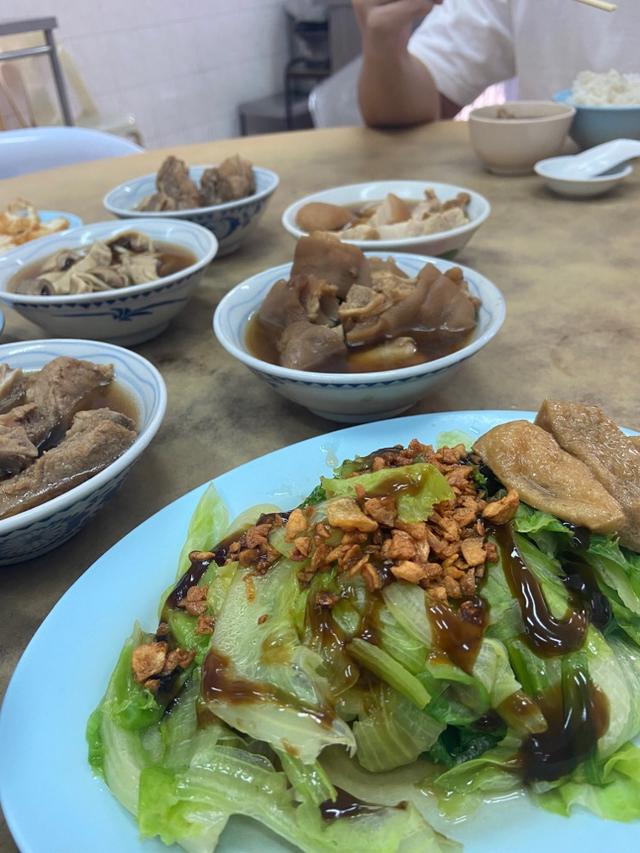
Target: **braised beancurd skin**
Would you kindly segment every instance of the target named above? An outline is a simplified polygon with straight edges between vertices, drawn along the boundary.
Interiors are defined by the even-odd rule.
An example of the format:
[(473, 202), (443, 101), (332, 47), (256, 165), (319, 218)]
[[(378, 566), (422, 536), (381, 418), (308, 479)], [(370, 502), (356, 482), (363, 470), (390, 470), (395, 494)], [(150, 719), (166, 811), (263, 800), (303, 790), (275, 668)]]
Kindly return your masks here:
[(391, 259), (367, 258), (360, 249), (325, 233), (318, 233), (298, 240), (290, 278), (275, 283), (248, 325), (246, 339), (248, 349), (259, 359), (294, 369), (319, 372), (353, 373), (383, 371), (420, 364), (451, 353), (466, 345), (477, 324), (478, 300), (471, 296), (461, 270), (455, 267), (442, 273), (433, 264), (426, 264), (416, 278), (410, 278)]
[(519, 420), (496, 426), (475, 442), (474, 449), (503, 484), (516, 491), (527, 504), (572, 523), (600, 533), (611, 533), (621, 530), (625, 520), (621, 506), (595, 477), (584, 462), (563, 450), (552, 435), (541, 427), (524, 420)]
[(640, 449), (634, 441), (625, 435), (619, 428), (599, 407), (561, 401), (545, 400), (536, 416), (536, 424), (550, 433), (564, 450), (583, 462), (608, 492), (619, 502), (626, 520), (620, 531), (621, 544), (640, 551)]
[(99, 240), (87, 248), (61, 249), (44, 259), (29, 265), (10, 280), (8, 290), (25, 295), (50, 296), (100, 292), (147, 283), (183, 270), (195, 263), (195, 255), (178, 245), (154, 241), (142, 232), (127, 232), (105, 241)]

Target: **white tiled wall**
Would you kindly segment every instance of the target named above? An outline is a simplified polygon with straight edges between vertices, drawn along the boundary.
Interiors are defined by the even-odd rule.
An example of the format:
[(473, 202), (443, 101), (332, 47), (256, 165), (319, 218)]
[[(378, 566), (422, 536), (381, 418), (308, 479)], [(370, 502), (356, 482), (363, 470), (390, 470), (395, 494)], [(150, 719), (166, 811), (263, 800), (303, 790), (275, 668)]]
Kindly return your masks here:
[(54, 14), (58, 20), (57, 37), (73, 58), (102, 114), (116, 116), (133, 112), (148, 148), (238, 135), (237, 104), (282, 90), (283, 71), (287, 58), (285, 15), (282, 0), (3, 0), (1, 17), (20, 18)]

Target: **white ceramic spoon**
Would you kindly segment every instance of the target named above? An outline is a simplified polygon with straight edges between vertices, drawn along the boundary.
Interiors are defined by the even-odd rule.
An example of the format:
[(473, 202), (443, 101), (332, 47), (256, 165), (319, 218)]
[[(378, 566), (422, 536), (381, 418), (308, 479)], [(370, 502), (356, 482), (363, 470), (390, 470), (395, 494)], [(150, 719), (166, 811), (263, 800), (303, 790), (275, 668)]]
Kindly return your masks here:
[(632, 172), (632, 167), (626, 164), (628, 160), (640, 157), (640, 141), (628, 139), (617, 139), (594, 147), (578, 154), (549, 158), (538, 162), (535, 166), (535, 172), (546, 180), (549, 187), (560, 194), (575, 197), (591, 197), (605, 193)]
[(541, 161), (538, 165), (544, 163), (548, 164), (546, 171), (556, 177), (572, 180), (581, 180), (596, 177), (632, 159), (640, 157), (640, 141), (629, 139), (619, 139), (601, 144), (575, 155), (560, 156)]

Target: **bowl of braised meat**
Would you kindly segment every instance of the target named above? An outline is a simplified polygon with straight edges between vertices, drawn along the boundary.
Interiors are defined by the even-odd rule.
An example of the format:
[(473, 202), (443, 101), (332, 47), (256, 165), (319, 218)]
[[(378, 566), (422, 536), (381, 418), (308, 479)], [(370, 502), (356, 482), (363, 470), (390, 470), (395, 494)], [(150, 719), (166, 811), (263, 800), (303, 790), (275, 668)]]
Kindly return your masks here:
[(372, 251), (389, 250), (451, 256), (462, 248), (490, 215), (491, 209), (488, 199), (472, 190), (448, 184), (406, 180), (389, 180), (342, 186), (322, 191), (298, 200), (286, 209), (282, 218), (283, 227), (295, 238), (314, 232), (326, 232), (363, 249)]
[(0, 345), (0, 565), (35, 558), (68, 540), (113, 496), (134, 463), (154, 437), (165, 415), (167, 390), (160, 374), (146, 359), (126, 349), (104, 343), (72, 339), (58, 340), (53, 339)]
[(282, 395), (328, 419), (355, 423), (396, 414), (409, 408), (495, 337), (505, 318), (505, 305), (502, 295), (493, 283), (472, 269), (439, 259), (405, 253), (364, 252), (331, 236), (321, 233), (299, 238), (292, 263), (269, 269), (244, 281), (224, 296), (214, 315), (214, 332), (224, 348)]
[(189, 221), (139, 218), (124, 224), (111, 221), (88, 225), (24, 245), (0, 258), (0, 301), (8, 304), (25, 317), (44, 328), (51, 337), (80, 337), (126, 345), (141, 343), (161, 333), (183, 308), (217, 250), (217, 240), (209, 230)]
[(192, 221), (207, 228), (214, 233), (219, 243), (218, 256), (230, 254), (254, 231), (279, 181), (278, 175), (268, 169), (257, 167), (238, 155), (231, 156), (216, 166), (196, 165), (190, 167), (182, 160), (170, 154), (162, 164), (158, 172), (128, 181), (111, 190), (103, 199), (106, 210), (120, 218), (147, 216), (157, 218), (168, 217)]

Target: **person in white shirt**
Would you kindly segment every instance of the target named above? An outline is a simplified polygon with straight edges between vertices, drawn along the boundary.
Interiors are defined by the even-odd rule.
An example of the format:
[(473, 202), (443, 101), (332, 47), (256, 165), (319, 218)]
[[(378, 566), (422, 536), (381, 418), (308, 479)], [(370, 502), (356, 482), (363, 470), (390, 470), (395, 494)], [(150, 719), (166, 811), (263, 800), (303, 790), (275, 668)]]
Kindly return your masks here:
[[(365, 122), (372, 126), (402, 126), (453, 117), (463, 106), (473, 101), (487, 86), (517, 76), (520, 99), (549, 99), (555, 91), (569, 87), (580, 70), (640, 72), (640, 0), (618, 0), (618, 10), (610, 14), (571, 0), (390, 0), (352, 0), (363, 36), (363, 63), (359, 83), (359, 104)], [(415, 21), (425, 17), (414, 32)]]

